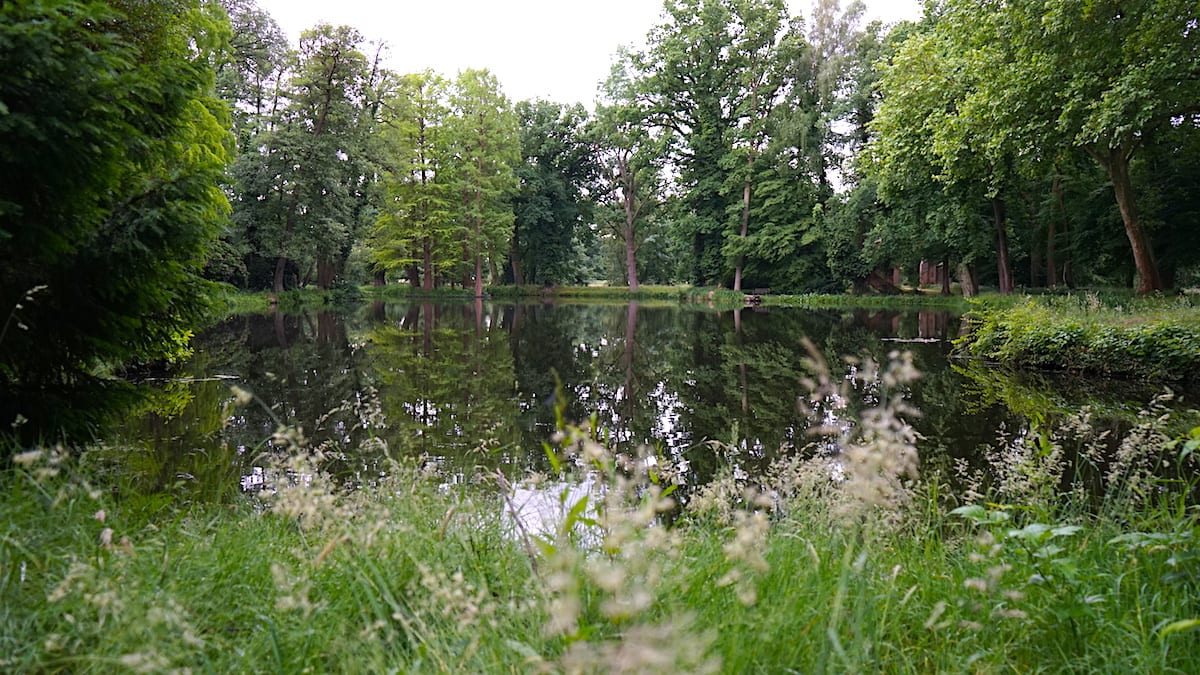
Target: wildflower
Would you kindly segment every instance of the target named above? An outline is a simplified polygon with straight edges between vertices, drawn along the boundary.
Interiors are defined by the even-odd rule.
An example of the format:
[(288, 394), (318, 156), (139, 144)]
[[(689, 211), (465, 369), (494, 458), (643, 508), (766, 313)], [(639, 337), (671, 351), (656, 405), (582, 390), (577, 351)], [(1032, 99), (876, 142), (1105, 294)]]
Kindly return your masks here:
[(146, 673), (163, 672), (168, 668), (169, 662), (166, 658), (154, 651), (125, 654), (118, 660), (121, 665), (137, 673)]
[(927, 630), (931, 630), (936, 626), (938, 621), (945, 612), (947, 608), (947, 603), (944, 601), (938, 601), (935, 605), (929, 616), (925, 621), (924, 626)]
[(292, 611), (297, 611), (307, 618), (315, 608), (308, 596), (310, 584), (302, 579), (294, 579), (280, 563), (272, 563), (271, 570), (278, 593), (275, 604), (277, 610), (285, 612)]
[(25, 467), (29, 467), (39, 461), (45, 453), (41, 450), (36, 449), (20, 453), (14, 456), (13, 459), (14, 464)]
[(987, 592), (988, 588), (988, 584), (986, 580), (975, 578), (969, 578), (964, 581), (964, 586), (966, 589), (981, 592)]
[(231, 393), (234, 395), (236, 405), (243, 407), (250, 405), (253, 401), (254, 396), (250, 392), (235, 385), (230, 386)]

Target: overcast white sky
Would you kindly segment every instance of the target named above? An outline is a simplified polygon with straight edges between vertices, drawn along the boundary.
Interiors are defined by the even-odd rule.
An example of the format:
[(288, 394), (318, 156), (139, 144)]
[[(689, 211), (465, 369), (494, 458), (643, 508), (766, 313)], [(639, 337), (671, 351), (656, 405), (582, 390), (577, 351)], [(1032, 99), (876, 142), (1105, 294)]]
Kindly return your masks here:
[[(355, 27), (369, 40), (383, 40), (389, 47), (387, 65), (400, 72), (414, 72), (428, 68), (451, 77), (464, 68), (487, 68), (496, 75), (511, 100), (541, 98), (561, 102), (593, 103), (599, 82), (607, 77), (618, 45), (642, 45), (647, 31), (658, 22), (662, 0), (257, 0), (260, 7), (270, 13), (295, 44), (300, 32), (323, 21)], [(920, 17), (920, 0), (866, 0), (869, 18), (889, 22)], [(810, 16), (811, 0), (789, 0), (793, 12)]]

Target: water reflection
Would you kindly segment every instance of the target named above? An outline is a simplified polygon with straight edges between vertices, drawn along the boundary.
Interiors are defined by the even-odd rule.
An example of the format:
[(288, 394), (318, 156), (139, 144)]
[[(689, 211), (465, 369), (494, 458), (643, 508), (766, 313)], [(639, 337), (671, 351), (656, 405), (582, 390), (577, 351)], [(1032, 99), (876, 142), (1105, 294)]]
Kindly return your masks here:
[[(689, 484), (704, 483), (729, 464), (752, 474), (783, 452), (810, 451), (812, 425), (801, 404), (806, 394), (806, 338), (834, 369), (834, 376), (853, 381), (846, 400), (814, 402), (816, 418), (823, 424), (847, 424), (862, 408), (877, 404), (877, 388), (854, 379), (855, 367), (842, 361), (842, 355), (867, 356), (884, 363), (890, 350), (909, 349), (923, 375), (907, 395), (922, 416), (911, 421), (923, 438), (923, 463), (951, 465), (957, 458), (977, 459), (979, 448), (996, 440), (999, 428), (1025, 429), (1041, 404), (1035, 401), (1024, 408), (988, 369), (976, 371), (950, 360), (951, 340), (961, 331), (961, 318), (945, 312), (763, 310), (759, 308), (720, 312), (634, 303), (617, 305), (426, 303), (388, 305), (373, 302), (356, 312), (236, 317), (202, 335), (184, 374), (195, 381), (169, 386), (166, 402), (116, 434), (155, 457), (160, 487), (184, 472), (196, 481), (221, 481), (236, 488), (270, 450), (264, 442), (282, 425), (296, 426), (327, 459), (326, 469), (349, 485), (370, 485), (384, 469), (386, 457), (419, 457), (464, 478), (498, 469), (515, 476), (550, 469), (541, 445), (555, 432), (561, 417), (569, 422), (592, 421), (622, 453), (649, 444), (665, 461), (687, 464)], [(235, 408), (227, 383), (215, 377), (229, 377), (258, 398), (251, 406)], [(1118, 391), (1114, 408), (1149, 399), (1144, 392)], [(1070, 398), (1056, 382), (1050, 384), (1053, 395)], [(1099, 388), (1093, 381), (1084, 388), (1093, 398)]]

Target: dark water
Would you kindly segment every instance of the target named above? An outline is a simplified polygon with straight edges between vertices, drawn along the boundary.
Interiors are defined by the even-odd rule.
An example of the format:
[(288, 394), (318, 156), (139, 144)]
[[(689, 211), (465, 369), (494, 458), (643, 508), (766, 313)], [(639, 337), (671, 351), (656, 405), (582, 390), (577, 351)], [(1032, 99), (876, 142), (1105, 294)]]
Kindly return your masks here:
[[(548, 468), (542, 445), (556, 430), (556, 401), (563, 400), (566, 422), (595, 421), (619, 445), (650, 444), (665, 457), (686, 461), (691, 483), (703, 482), (727, 465), (751, 472), (781, 452), (801, 450), (812, 442), (811, 424), (798, 403), (806, 395), (805, 338), (815, 345), (839, 378), (852, 384), (845, 414), (878, 401), (878, 383), (854, 381), (843, 354), (885, 360), (892, 350), (910, 350), (923, 377), (907, 391), (907, 398), (922, 414), (911, 422), (922, 435), (922, 463), (945, 465), (959, 457), (971, 460), (1000, 435), (1019, 436), (1030, 424), (1089, 405), (1114, 426), (1126, 425), (1156, 389), (1098, 381), (1009, 375), (980, 364), (951, 359), (951, 340), (962, 331), (962, 317), (939, 311), (823, 311), (780, 309), (715, 312), (676, 306), (429, 303), (367, 306), (354, 312), (235, 317), (199, 336), (195, 355), (178, 380), (162, 386), (148, 410), (127, 420), (113, 435), (122, 444), (139, 449), (148, 489), (182, 483), (221, 495), (251, 480), (279, 425), (295, 426), (330, 458), (327, 468), (350, 484), (368, 484), (380, 472), (384, 455), (418, 457), (461, 479), (498, 467), (515, 474)], [(254, 393), (257, 402), (237, 408), (230, 384)]]

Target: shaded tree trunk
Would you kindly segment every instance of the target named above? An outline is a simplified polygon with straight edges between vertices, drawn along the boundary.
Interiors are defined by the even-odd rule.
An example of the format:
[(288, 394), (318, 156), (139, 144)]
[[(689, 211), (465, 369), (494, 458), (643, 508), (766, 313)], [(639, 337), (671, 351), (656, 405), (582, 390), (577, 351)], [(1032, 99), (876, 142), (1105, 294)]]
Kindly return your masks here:
[(434, 271), (432, 257), (432, 243), (430, 237), (425, 237), (422, 242), (423, 264), (423, 274), (421, 286), (423, 290), (430, 291), (434, 289)]
[(978, 293), (978, 285), (977, 276), (973, 265), (964, 263), (960, 263), (957, 268), (958, 277), (963, 296), (968, 298), (975, 297)]
[(1052, 188), (1058, 212), (1055, 217), (1048, 218), (1047, 229), (1045, 265), (1047, 280), (1047, 286), (1051, 288), (1058, 287), (1058, 272), (1056, 256), (1057, 232), (1057, 218), (1066, 218), (1061, 175), (1055, 174), (1052, 184)]
[(292, 236), (297, 220), (299, 202), (298, 185), (293, 190), (286, 218), (282, 241), (273, 276), (273, 290), (278, 295), (284, 291), (284, 277), (288, 259), (285, 255)]
[(1130, 243), (1137, 272), (1139, 277), (1137, 291), (1142, 294), (1163, 290), (1164, 287), (1152, 249), (1150, 241), (1143, 228), (1137, 208), (1135, 195), (1129, 171), (1131, 148), (1118, 148), (1105, 151), (1094, 151), (1093, 155), (1103, 167), (1107, 173), (1112, 185), (1116, 201), (1121, 214), (1126, 234)]
[(1011, 294), (1014, 287), (1012, 272), (1010, 262), (1007, 232), (1007, 208), (1003, 199), (993, 197), (992, 202), (997, 244), (997, 262), (999, 282), (999, 290), (1001, 294)]
[(525, 285), (524, 276), (519, 250), (519, 238), (517, 228), (514, 228), (514, 233), (510, 255), (510, 262), (513, 274), (513, 284), (519, 287)]
[[(742, 210), (740, 222), (740, 237), (744, 241), (748, 235), (748, 228), (750, 204), (751, 192), (751, 183), (747, 179), (744, 184)], [(744, 254), (739, 254), (736, 261), (733, 291), (742, 291), (742, 281), (744, 265)], [(749, 161), (753, 164), (753, 158)]]
[(625, 247), (625, 261), (627, 273), (627, 280), (630, 292), (635, 293), (639, 290), (639, 282), (637, 273), (635, 229), (636, 210), (634, 204), (636, 199), (635, 186), (630, 179), (622, 188), (624, 205), (625, 221), (623, 232)]
[(321, 257), (317, 262), (317, 285), (320, 290), (329, 290), (336, 280), (336, 265), (334, 261), (325, 257)]

